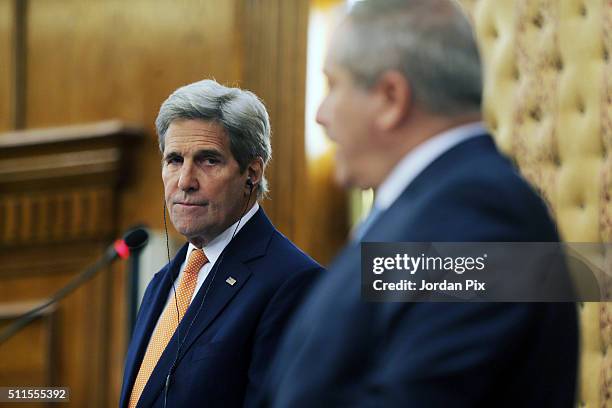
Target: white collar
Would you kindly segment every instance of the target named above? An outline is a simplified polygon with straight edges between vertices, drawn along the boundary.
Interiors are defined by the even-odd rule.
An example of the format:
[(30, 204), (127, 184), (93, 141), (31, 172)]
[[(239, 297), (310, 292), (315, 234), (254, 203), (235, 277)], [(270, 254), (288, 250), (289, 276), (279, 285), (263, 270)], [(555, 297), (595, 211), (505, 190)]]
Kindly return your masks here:
[(472, 137), (478, 136), (487, 133), (486, 129), (482, 122), (474, 122), (449, 129), (428, 139), (407, 153), (396, 165), (376, 191), (376, 197), (374, 203), (378, 210), (385, 210), (390, 207), (393, 203), (416, 177), (437, 158), (450, 149), (460, 143)]
[[(233, 224), (203, 247), (204, 252), (209, 261), (211, 267), (213, 266), (225, 248), (231, 240), (238, 223), (240, 223), (237, 228), (236, 235), (248, 221), (252, 218), (259, 208), (257, 201), (253, 206), (240, 220)], [(189, 259), (189, 256), (194, 249), (199, 249), (190, 242), (185, 259)]]

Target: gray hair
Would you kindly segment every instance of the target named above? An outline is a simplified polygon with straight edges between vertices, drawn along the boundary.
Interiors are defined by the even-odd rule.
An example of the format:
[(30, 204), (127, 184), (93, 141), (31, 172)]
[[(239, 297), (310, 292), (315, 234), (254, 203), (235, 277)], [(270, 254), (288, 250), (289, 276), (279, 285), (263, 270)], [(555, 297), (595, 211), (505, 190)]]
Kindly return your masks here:
[(350, 71), (358, 84), (367, 87), (373, 86), (380, 75), (388, 70), (398, 70), (410, 81), (415, 101), (432, 113), (448, 115), (453, 115), (480, 111), (482, 95), (481, 65), (478, 50), (469, 21), (461, 8), (453, 0), (364, 0), (356, 3), (349, 13), (345, 24), (348, 30), (338, 62)]
[[(174, 92), (162, 103), (156, 123), (160, 149), (163, 153), (165, 145), (165, 135), (172, 121), (179, 119), (195, 119), (219, 122), (229, 134), (230, 149), (240, 168), (241, 173), (245, 171), (249, 163), (257, 158), (261, 158), (265, 166), (271, 158), (272, 151), (270, 139), (271, 133), (268, 113), (262, 101), (252, 92), (236, 88), (225, 87), (213, 80), (204, 80), (181, 87)], [(262, 180), (257, 186), (257, 197), (262, 198), (268, 191), (268, 182), (262, 173)]]

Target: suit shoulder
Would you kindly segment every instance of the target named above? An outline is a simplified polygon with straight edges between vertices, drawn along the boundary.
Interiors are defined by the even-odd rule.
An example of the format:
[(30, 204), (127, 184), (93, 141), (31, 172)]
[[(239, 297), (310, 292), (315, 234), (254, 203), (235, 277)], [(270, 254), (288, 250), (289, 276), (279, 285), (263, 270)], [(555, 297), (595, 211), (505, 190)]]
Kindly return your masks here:
[(279, 232), (275, 230), (270, 239), (266, 249), (265, 255), (250, 262), (252, 270), (257, 272), (258, 280), (274, 287), (285, 284), (287, 282), (296, 279), (315, 280), (323, 270), (323, 267), (301, 250), (287, 238)]
[(249, 266), (254, 273), (255, 280), (269, 296), (281, 288), (308, 287), (321, 276), (324, 271), (323, 267), (297, 247), (292, 242), (279, 232), (275, 230), (268, 244), (265, 255), (251, 261)]
[(448, 238), (456, 238), (468, 232), (473, 232), (473, 240), (489, 240), (487, 239), (526, 241), (558, 241), (557, 231), (549, 210), (540, 194), (522, 177), (511, 163), (494, 149), (456, 163), (451, 171), (446, 170), (423, 199), (421, 207), (431, 217), (426, 217), (432, 230), (439, 227), (438, 222), (444, 222), (447, 230), (454, 231)]
[(508, 159), (496, 151), (471, 160), (467, 160), (456, 167), (453, 172), (449, 172), (448, 176), (439, 186), (437, 193), (452, 196), (458, 201), (468, 199), (470, 200), (470, 204), (474, 204), (474, 197), (478, 197), (477, 202), (496, 204), (507, 208), (511, 203), (518, 211), (547, 211), (543, 199), (523, 177)]
[(275, 230), (271, 238), (268, 249), (268, 256), (279, 261), (283, 265), (287, 268), (298, 270), (315, 269), (320, 269), (323, 267), (299, 248), (279, 231)]

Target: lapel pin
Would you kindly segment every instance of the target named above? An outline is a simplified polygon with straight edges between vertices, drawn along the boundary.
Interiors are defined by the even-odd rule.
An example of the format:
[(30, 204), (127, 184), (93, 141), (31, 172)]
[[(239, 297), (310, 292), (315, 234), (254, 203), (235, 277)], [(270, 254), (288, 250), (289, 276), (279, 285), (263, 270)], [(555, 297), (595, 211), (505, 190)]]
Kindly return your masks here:
[(226, 284), (227, 283), (231, 286), (233, 286), (237, 281), (236, 279), (232, 277), (228, 277), (226, 280)]

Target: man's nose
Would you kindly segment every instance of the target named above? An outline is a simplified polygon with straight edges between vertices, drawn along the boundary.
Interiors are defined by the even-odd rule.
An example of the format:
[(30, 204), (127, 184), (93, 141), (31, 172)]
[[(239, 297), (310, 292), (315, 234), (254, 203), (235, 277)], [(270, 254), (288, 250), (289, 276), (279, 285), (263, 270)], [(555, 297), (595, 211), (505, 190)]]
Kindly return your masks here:
[(316, 115), (316, 122), (321, 125), (325, 127), (326, 123), (325, 113), (325, 107), (326, 99), (324, 99), (320, 104), (317, 110)]
[(179, 178), (178, 187), (183, 191), (188, 191), (197, 190), (199, 187), (198, 181), (196, 175), (196, 171), (195, 167), (191, 161), (186, 160), (181, 167)]
[(326, 96), (321, 103), (318, 108), (316, 114), (316, 122), (322, 126), (325, 130), (327, 137), (333, 141), (335, 141), (328, 127), (330, 123), (329, 117), (328, 96)]

